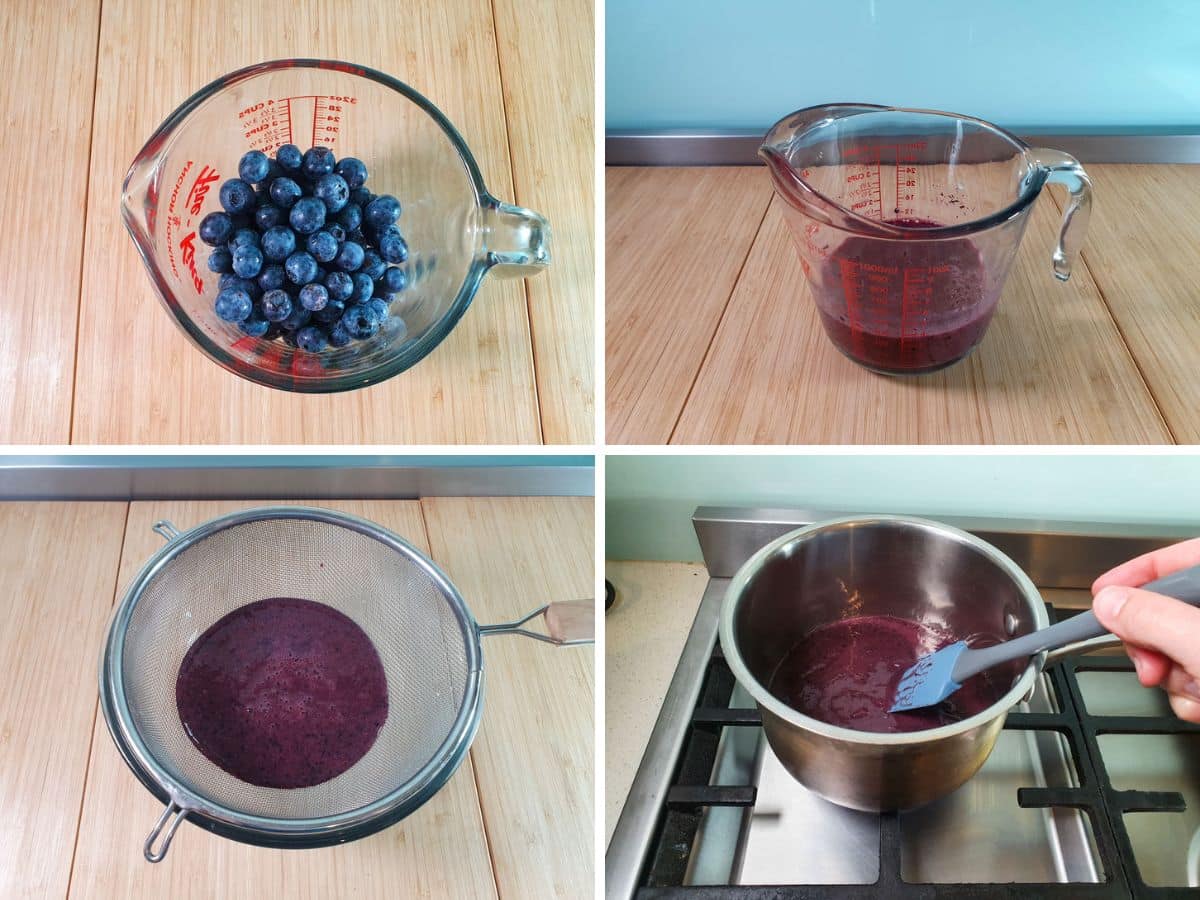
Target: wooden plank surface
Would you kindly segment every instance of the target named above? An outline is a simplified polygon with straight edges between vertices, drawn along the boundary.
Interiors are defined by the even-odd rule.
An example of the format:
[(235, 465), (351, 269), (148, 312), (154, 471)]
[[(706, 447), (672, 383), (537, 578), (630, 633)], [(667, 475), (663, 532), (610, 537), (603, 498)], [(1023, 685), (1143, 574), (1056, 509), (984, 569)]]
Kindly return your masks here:
[[(137, 782), (117, 753), (101, 716), (97, 720), (71, 889), (71, 898), (182, 897), (210, 898), (333, 897), (495, 897), (495, 891), (470, 759), (466, 760), (448, 783), (424, 806), (407, 819), (368, 838), (337, 847), (303, 851), (257, 848), (224, 839), (184, 823), (163, 862), (152, 866), (142, 858), (142, 845), (162, 806)], [(231, 510), (259, 504), (248, 502), (140, 502), (131, 504), (120, 574), (121, 590), (163, 541), (149, 530), (155, 520), (166, 517), (182, 529)], [(321, 502), (316, 503), (374, 520), (427, 550), (419, 503), (413, 501)], [(87, 679), (96, 677), (89, 665)]]
[[(544, 214), (552, 225), (552, 264), (547, 271), (526, 282), (544, 442), (586, 444), (594, 442), (595, 390), (594, 327), (595, 230), (594, 225), (594, 3), (590, 0), (541, 0), (535, 3), (495, 0), (496, 30), (517, 203)], [(552, 90), (547, 93), (545, 80), (531, 75), (542, 71), (554, 72)]]
[(66, 895), (85, 779), (96, 701), (96, 670), (100, 644), (114, 594), (127, 504), (0, 503), (0, 571), (5, 572), (3, 626), (0, 630), (0, 814), (0, 898), (60, 898)]
[(1048, 258), (1058, 231), (1058, 211), (1050, 198), (1039, 199), (984, 343), (965, 361), (940, 373), (906, 380), (875, 375), (844, 358), (825, 336), (777, 200), (764, 223), (674, 434), (673, 443), (1168, 443), (1171, 437), (1085, 266), (1079, 266), (1067, 285), (1054, 281)]
[(80, 251), (82, 247), (100, 0), (70, 0), (54, 4), (16, 0), (5, 4), (0, 25), (0, 120), (4, 126), (5, 174), (0, 191), (0, 347), (0, 384), (5, 386), (5, 401), (0, 403), (0, 442), (37, 444), (66, 443), (69, 439), (80, 284)]
[(148, 9), (136, 0), (107, 0), (103, 10), (83, 282), (73, 440), (77, 443), (237, 442), (338, 443), (538, 442), (540, 434), (525, 294), (520, 281), (486, 280), (471, 309), (444, 344), (411, 371), (373, 388), (332, 396), (291, 395), (251, 384), (216, 367), (190, 345), (162, 310), (119, 219), (120, 180), (141, 144), (178, 103), (213, 78), (253, 61), (291, 56), (346, 58), (391, 73), (429, 96), (463, 132), (492, 192), (511, 198), (513, 188), (490, 0), (467, 0), (453, 4), (405, 3), (382, 16), (378, 3), (326, 4), (308, 0), (291, 5), (282, 19), (273, 7), (222, 0), (202, 5), (175, 0)]
[[(591, 646), (559, 648), (519, 637), (497, 636), (484, 639), (486, 688), (482, 723), (472, 753), (500, 897), (510, 900), (591, 897), (593, 892), (593, 734), (594, 661)], [(513, 620), (546, 602), (590, 598), (594, 589), (593, 500), (584, 498), (454, 499), (422, 500), (433, 555), (459, 587), (479, 622), (487, 624)]]
[(1196, 283), (1200, 256), (1200, 165), (1087, 165), (1095, 190), (1095, 199), (1083, 256), (1175, 439), (1181, 443), (1200, 443), (1200, 380), (1196, 376), (1200, 339), (1200, 290)]
[(609, 168), (606, 173), (606, 438), (609, 443), (667, 444), (769, 203), (772, 190), (767, 172), (760, 167), (745, 168)]

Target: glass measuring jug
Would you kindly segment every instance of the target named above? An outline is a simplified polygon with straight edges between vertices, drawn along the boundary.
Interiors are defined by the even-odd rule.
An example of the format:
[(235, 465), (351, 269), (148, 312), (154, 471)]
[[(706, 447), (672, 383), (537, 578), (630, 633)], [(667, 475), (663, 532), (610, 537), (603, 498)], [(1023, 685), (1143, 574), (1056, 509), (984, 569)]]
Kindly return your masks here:
[(983, 339), (1025, 228), (1033, 202), (1046, 182), (1062, 183), (1069, 192), (1058, 244), (1051, 257), (1056, 278), (1067, 281), (1085, 235), (1091, 202), (1091, 184), (1085, 171), (1073, 157), (1055, 150), (1033, 148), (986, 121), (948, 113), (860, 104), (835, 104), (804, 109), (783, 118), (769, 131), (759, 152), (768, 164), (826, 332), (836, 347), (857, 363), (882, 374), (921, 374), (944, 368), (965, 357)]
[[(348, 62), (292, 58), (250, 66), (220, 78), (190, 97), (160, 126), (134, 160), (123, 184), (122, 215), (160, 298), (189, 339), (218, 364), (247, 379), (276, 388), (302, 392), (333, 392), (368, 386), (405, 371), (433, 350), (466, 312), (485, 274), (530, 276), (550, 264), (549, 227), (542, 215), (492, 198), (461, 134), (431, 102), (407, 85), (383, 73)], [(409, 245), (407, 289), (396, 295), (380, 333), (365, 341), (313, 354), (278, 341), (249, 337), (213, 311), (219, 276), (207, 270), (208, 248), (195, 233), (202, 217), (221, 208), (217, 194), (223, 181), (236, 177), (239, 158), (253, 148), (272, 156), (282, 144), (331, 147), (336, 157), (355, 156), (368, 166), (370, 191), (395, 195), (403, 205), (399, 224)]]

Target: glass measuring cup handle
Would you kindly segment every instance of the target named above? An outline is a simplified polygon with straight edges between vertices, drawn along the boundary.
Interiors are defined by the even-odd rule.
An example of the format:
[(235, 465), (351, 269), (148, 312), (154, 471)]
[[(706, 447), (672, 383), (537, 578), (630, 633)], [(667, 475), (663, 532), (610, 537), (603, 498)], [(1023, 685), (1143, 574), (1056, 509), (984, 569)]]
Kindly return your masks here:
[(547, 220), (539, 214), (529, 209), (489, 198), (484, 202), (483, 217), (486, 257), (489, 268), (499, 276), (516, 277), (528, 277), (541, 271), (550, 264), (550, 229)]
[(1030, 152), (1036, 167), (1044, 173), (1046, 182), (1063, 184), (1069, 192), (1068, 203), (1064, 210), (1058, 244), (1052, 256), (1055, 277), (1066, 282), (1070, 277), (1072, 265), (1077, 258), (1085, 237), (1090, 216), (1092, 187), (1090, 179), (1080, 163), (1073, 157), (1060, 151), (1044, 148), (1034, 148)]

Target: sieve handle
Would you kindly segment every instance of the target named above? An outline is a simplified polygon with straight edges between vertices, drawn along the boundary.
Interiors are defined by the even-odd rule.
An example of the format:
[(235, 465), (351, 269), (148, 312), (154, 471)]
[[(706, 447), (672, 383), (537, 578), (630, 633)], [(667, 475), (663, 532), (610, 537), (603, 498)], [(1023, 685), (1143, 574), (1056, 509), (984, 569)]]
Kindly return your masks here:
[[(177, 829), (187, 815), (189, 811), (172, 801), (168, 804), (147, 838), (143, 848), (144, 857), (151, 863), (158, 863), (164, 859)], [(165, 827), (166, 830), (158, 849), (154, 850), (154, 843), (163, 832)], [(166, 827), (169, 819), (169, 827)]]
[[(595, 630), (594, 600), (566, 601), (548, 604), (537, 609), (516, 621), (479, 627), (481, 637), (496, 634), (516, 634), (561, 646), (571, 646), (593, 643)], [(547, 633), (536, 632), (521, 626), (539, 616), (544, 616)]]

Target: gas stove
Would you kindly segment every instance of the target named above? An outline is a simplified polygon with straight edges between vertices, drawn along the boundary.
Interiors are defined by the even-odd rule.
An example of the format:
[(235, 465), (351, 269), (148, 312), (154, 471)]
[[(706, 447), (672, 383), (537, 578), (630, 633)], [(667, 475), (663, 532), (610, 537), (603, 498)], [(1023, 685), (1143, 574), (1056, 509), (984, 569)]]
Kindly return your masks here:
[[(1200, 728), (1174, 718), (1162, 693), (1141, 688), (1126, 657), (1116, 647), (1063, 661), (1045, 670), (1033, 694), (1009, 716), (991, 757), (967, 784), (943, 800), (917, 810), (883, 815), (850, 811), (825, 801), (792, 779), (767, 745), (753, 701), (735, 682), (717, 642), (718, 614), (730, 576), (756, 549), (785, 532), (835, 515), (793, 510), (700, 508), (693, 518), (710, 577), (690, 634), (606, 855), (606, 893), (610, 900), (712, 900), (847, 897), (1191, 897), (1200, 885)], [(1011, 556), (1044, 592), (1060, 603), (1083, 605), (1093, 576), (1126, 559), (1190, 535), (1169, 528), (954, 518), (944, 521), (979, 535)], [(1052, 620), (1072, 611), (1049, 606)]]

